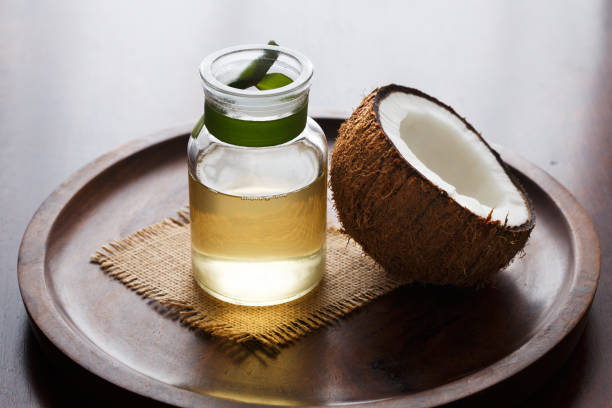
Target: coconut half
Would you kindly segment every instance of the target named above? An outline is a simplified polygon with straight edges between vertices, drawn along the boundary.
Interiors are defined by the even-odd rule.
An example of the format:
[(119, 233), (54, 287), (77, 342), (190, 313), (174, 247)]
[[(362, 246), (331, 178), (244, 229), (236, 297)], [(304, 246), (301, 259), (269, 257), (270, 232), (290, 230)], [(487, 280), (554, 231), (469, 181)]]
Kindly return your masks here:
[(404, 281), (465, 286), (480, 286), (492, 281), (496, 273), (508, 264), (524, 246), (535, 224), (535, 214), (526, 193), (497, 154), (468, 122), (447, 105), (416, 89), (389, 84), (372, 92), (341, 127), (332, 155), (330, 181), (336, 208), (344, 230), (360, 244), (364, 250), (391, 273), (399, 274)]

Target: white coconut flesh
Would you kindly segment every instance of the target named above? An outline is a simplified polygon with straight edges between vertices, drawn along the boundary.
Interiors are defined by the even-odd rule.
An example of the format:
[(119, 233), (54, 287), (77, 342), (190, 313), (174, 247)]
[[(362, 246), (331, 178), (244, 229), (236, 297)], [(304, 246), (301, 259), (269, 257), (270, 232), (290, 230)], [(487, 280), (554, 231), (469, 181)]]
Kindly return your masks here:
[(378, 115), (382, 128), (402, 156), (420, 173), (445, 192), (460, 205), (479, 216), (485, 218), (491, 213), (491, 219), (511, 227), (521, 225), (529, 220), (528, 208), (522, 196), (491, 152), (475, 133), (469, 130), (463, 122), (444, 108), (422, 97), (402, 92), (392, 92), (381, 100), (378, 107)]

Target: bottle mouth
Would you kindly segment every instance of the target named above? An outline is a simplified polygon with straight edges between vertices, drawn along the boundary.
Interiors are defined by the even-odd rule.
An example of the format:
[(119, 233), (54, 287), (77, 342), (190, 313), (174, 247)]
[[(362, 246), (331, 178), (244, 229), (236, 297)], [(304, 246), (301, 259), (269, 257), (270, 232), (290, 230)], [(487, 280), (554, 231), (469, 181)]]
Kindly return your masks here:
[[(219, 50), (205, 57), (199, 67), (200, 76), (205, 87), (223, 94), (244, 98), (278, 97), (287, 95), (298, 94), (309, 88), (313, 72), (313, 66), (309, 59), (297, 51), (278, 46), (268, 45), (253, 44), (230, 47)], [(269, 72), (279, 72), (291, 78), (292, 82), (285, 86), (270, 90), (248, 89), (239, 89), (226, 85), (234, 80), (254, 59), (265, 57), (265, 51), (273, 51), (278, 53), (278, 57), (271, 67)]]

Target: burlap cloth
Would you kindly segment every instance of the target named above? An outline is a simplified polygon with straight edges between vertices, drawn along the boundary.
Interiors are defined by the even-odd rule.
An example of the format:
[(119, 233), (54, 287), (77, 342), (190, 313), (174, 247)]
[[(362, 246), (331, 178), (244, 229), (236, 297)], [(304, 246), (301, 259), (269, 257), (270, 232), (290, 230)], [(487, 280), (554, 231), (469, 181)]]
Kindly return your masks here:
[(106, 272), (145, 298), (153, 299), (179, 315), (181, 321), (194, 328), (200, 328), (212, 335), (221, 336), (237, 342), (256, 340), (268, 346), (284, 345), (342, 317), (372, 300), (403, 284), (392, 278), (355, 243), (335, 228), (329, 228), (327, 234), (327, 258), (325, 274), (319, 286), (305, 297), (289, 303), (274, 306), (258, 307), (237, 306), (219, 301), (204, 293), (196, 284), (191, 273), (190, 236), (188, 212), (184, 210), (178, 213), (182, 218), (169, 218), (159, 223), (146, 227), (119, 241), (106, 244), (91, 258)]

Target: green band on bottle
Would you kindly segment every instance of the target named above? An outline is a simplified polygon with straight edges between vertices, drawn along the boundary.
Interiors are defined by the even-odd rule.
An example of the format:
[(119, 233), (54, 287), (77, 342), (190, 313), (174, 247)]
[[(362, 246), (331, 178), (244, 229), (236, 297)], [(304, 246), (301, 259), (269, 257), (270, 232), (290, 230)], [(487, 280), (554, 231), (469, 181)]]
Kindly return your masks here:
[(305, 104), (294, 113), (289, 116), (280, 119), (265, 121), (249, 121), (232, 118), (218, 111), (206, 102), (204, 108), (204, 123), (208, 131), (217, 138), (222, 141), (231, 144), (249, 147), (258, 147), (279, 145), (293, 139), (303, 131), (306, 125), (307, 117), (307, 104)]

